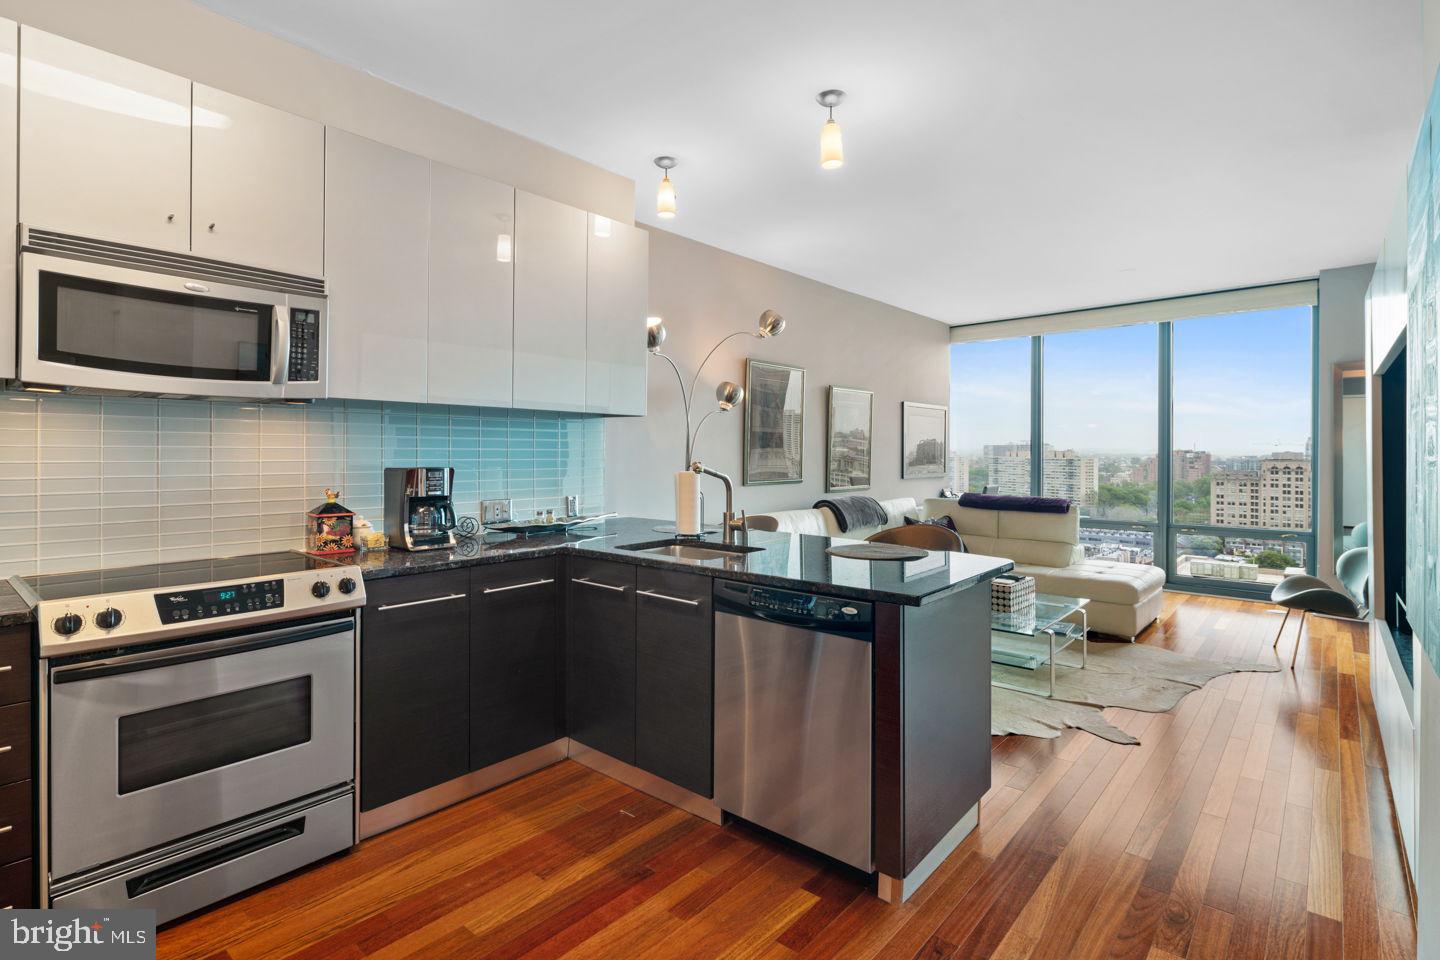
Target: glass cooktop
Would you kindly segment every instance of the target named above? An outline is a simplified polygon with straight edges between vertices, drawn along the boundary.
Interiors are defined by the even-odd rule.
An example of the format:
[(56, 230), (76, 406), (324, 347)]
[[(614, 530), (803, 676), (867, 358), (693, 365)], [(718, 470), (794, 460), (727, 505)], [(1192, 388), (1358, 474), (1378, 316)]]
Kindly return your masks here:
[(329, 569), (337, 565), (326, 560), (295, 552), (274, 552), (226, 558), (188, 561), (101, 570), (30, 576), (20, 578), (37, 600), (64, 599), (136, 590), (157, 589), (180, 585), (240, 581), (308, 570)]

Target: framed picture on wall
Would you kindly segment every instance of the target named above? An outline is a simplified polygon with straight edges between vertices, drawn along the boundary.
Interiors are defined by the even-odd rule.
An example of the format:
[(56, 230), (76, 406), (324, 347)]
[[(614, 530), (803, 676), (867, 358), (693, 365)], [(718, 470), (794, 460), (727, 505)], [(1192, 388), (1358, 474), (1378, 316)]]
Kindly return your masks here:
[(869, 391), (833, 386), (829, 387), (826, 490), (830, 492), (861, 490), (870, 488), (872, 475), (873, 428), (873, 393)]
[(746, 485), (800, 483), (803, 479), (803, 446), (805, 371), (800, 368), (747, 358), (745, 388), (742, 483)]
[(905, 401), (902, 405), (902, 479), (945, 478), (948, 456), (948, 409), (942, 405)]

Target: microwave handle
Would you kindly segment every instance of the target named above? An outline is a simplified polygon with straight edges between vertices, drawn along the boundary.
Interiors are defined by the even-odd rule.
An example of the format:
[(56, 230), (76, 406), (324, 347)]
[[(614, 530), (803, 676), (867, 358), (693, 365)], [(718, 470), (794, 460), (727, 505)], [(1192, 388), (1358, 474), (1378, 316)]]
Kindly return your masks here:
[(273, 311), (273, 321), (271, 345), (272, 364), (271, 371), (271, 382), (275, 385), (283, 385), (288, 382), (291, 326), (288, 306), (276, 305)]

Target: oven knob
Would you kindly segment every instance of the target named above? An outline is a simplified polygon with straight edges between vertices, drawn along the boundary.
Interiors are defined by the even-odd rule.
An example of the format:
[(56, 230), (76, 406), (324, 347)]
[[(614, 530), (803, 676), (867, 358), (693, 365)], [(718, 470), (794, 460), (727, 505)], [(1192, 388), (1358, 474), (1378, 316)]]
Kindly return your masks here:
[(354, 579), (349, 577), (342, 577), (338, 583), (338, 588), (342, 594), (350, 594), (354, 592), (356, 588), (356, 583)]
[(317, 581), (312, 585), (311, 592), (314, 597), (318, 599), (322, 599), (330, 593), (330, 585), (324, 581)]
[(73, 613), (67, 613), (57, 618), (53, 624), (54, 631), (61, 636), (68, 636), (76, 633), (84, 627), (84, 620), (80, 615)]
[(112, 630), (119, 626), (123, 619), (123, 614), (119, 610), (112, 607), (101, 611), (96, 614), (95, 622), (98, 627), (104, 630)]

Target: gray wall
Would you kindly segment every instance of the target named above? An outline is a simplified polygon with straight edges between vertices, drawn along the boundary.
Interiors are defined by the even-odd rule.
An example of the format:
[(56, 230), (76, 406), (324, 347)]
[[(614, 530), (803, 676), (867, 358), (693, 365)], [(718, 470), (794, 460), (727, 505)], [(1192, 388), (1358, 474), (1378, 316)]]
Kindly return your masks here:
[(1317, 526), (1316, 534), (1317, 574), (1333, 582), (1338, 520), (1336, 513), (1336, 485), (1340, 453), (1337, 432), (1334, 364), (1348, 362), (1363, 363), (1365, 356), (1365, 296), (1375, 265), (1371, 263), (1320, 271), (1318, 296), (1319, 304), (1318, 434), (1315, 440), (1317, 474), (1315, 487)]
[(634, 183), (625, 178), (277, 38), (259, 32), (184, 0), (0, 0), (0, 15), (124, 56), (230, 92), (493, 178), (505, 183), (628, 223), (634, 218)]
[[(677, 361), (688, 380), (703, 357), (721, 336), (753, 327), (762, 309), (777, 309), (789, 324), (781, 337), (766, 341), (737, 337), (714, 355), (697, 388), (698, 410), (713, 409), (713, 387), (724, 378), (743, 383), (746, 356), (805, 367), (804, 480), (801, 484), (740, 486), (742, 411), (712, 417), (700, 438), (696, 456), (735, 479), (737, 507), (752, 513), (808, 506), (824, 493), (826, 387), (836, 385), (875, 391), (872, 495), (880, 499), (902, 496), (921, 498), (937, 493), (941, 480), (900, 481), (900, 405), (902, 400), (948, 404), (949, 330), (938, 322), (659, 230), (650, 230), (650, 313), (664, 318), (669, 336), (663, 350)], [(683, 414), (675, 376), (663, 360), (650, 360), (649, 413), (644, 419), (615, 419), (606, 424), (606, 505), (621, 513), (673, 519), (673, 473), (683, 467)], [(704, 479), (709, 519), (717, 521), (724, 502), (719, 482)]]

